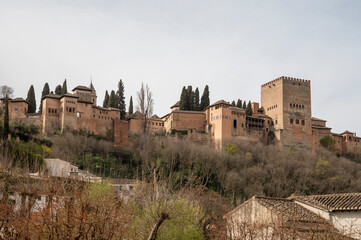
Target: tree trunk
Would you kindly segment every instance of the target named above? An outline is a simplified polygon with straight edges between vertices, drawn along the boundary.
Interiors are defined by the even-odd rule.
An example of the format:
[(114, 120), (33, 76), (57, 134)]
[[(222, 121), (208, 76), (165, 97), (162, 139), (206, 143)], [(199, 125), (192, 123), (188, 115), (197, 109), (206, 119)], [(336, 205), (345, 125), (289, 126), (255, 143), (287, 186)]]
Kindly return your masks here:
[(148, 240), (156, 240), (157, 234), (159, 229), (161, 225), (165, 220), (170, 219), (168, 214), (163, 212), (161, 215), (161, 216), (156, 223), (153, 228), (149, 236)]

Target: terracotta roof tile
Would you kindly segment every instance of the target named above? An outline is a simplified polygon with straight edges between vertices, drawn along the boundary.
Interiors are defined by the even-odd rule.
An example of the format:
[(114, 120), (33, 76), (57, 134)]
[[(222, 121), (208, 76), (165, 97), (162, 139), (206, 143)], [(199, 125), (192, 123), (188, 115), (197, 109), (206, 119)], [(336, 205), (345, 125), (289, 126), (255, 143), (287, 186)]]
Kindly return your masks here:
[(260, 197), (256, 196), (255, 198), (257, 202), (270, 210), (280, 215), (288, 221), (306, 222), (313, 223), (318, 223), (327, 224), (326, 220), (310, 211), (290, 199), (278, 198)]
[(336, 211), (357, 211), (361, 210), (361, 193), (342, 193), (340, 194), (315, 195), (307, 196), (297, 196), (293, 197), (294, 199), (307, 204), (312, 205), (331, 212)]

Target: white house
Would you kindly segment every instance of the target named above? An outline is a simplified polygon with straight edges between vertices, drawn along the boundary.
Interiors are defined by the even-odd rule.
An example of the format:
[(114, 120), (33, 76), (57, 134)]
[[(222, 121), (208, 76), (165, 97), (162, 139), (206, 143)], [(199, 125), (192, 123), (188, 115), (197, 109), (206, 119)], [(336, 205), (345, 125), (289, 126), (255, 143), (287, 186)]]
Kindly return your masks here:
[(288, 199), (292, 199), (296, 203), (305, 208), (322, 217), (328, 221), (337, 229), (342, 233), (350, 236), (357, 239), (361, 239), (361, 193), (343, 193), (339, 194), (316, 195), (306, 196), (292, 196)]

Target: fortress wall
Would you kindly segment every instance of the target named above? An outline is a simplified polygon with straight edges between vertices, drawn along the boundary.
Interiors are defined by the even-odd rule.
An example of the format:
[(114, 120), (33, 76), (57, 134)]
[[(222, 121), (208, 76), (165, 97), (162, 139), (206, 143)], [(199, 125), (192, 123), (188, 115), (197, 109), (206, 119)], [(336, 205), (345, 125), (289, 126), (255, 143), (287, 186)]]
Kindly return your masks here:
[(49, 132), (61, 128), (61, 123), (60, 118), (62, 109), (60, 105), (59, 99), (47, 98), (46, 97), (43, 101), (42, 120), (42, 125), (43, 123), (42, 129), (43, 133)]
[(182, 130), (195, 129), (198, 131), (205, 131), (205, 114), (202, 112), (196, 113), (198, 112), (190, 112), (184, 111), (178, 112), (174, 111), (176, 112), (172, 112), (172, 120), (171, 126), (172, 124), (172, 129)]
[(114, 146), (120, 146), (128, 142), (128, 122), (123, 120), (113, 120), (113, 125), (114, 133), (113, 131)]

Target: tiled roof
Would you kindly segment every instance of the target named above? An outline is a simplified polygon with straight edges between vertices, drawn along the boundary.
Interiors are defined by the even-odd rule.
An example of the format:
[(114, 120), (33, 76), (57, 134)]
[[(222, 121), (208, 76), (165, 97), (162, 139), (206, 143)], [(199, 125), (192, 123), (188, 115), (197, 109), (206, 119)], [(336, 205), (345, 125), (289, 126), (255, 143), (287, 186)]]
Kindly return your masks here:
[(322, 126), (312, 125), (312, 128), (319, 129), (333, 129), (331, 128)]
[(314, 117), (312, 117), (311, 120), (317, 121), (328, 122), (325, 120)]
[(342, 136), (344, 134), (356, 134), (351, 132), (347, 130), (345, 131), (342, 133), (341, 132)]
[(11, 102), (27, 102), (24, 98), (18, 97), (19, 98), (15, 98), (11, 100), (9, 101)]
[(245, 110), (244, 109), (233, 106), (228, 108), (231, 110), (237, 112), (245, 113)]
[(292, 199), (277, 198), (261, 197), (255, 196), (256, 201), (268, 209), (282, 216), (285, 220), (290, 221), (302, 222), (327, 224), (327, 221), (321, 217), (317, 215), (291, 200)]
[(88, 91), (93, 91), (91, 89), (85, 86), (82, 86), (80, 85), (76, 87), (71, 91), (79, 90)]
[(224, 100), (220, 100), (210, 105), (211, 106), (213, 106), (221, 104), (225, 104), (230, 106), (232, 105), (228, 102)]
[(315, 195), (307, 196), (296, 196), (291, 197), (298, 201), (332, 212), (335, 211), (361, 211), (361, 193), (342, 193), (340, 194)]
[(42, 99), (47, 98), (53, 98), (58, 99), (62, 96), (60, 95), (52, 94), (48, 94), (44, 96), (43, 95)]
[(68, 93), (64, 93), (66, 94), (63, 94), (59, 97), (61, 98), (66, 97), (79, 98), (78, 96)]

